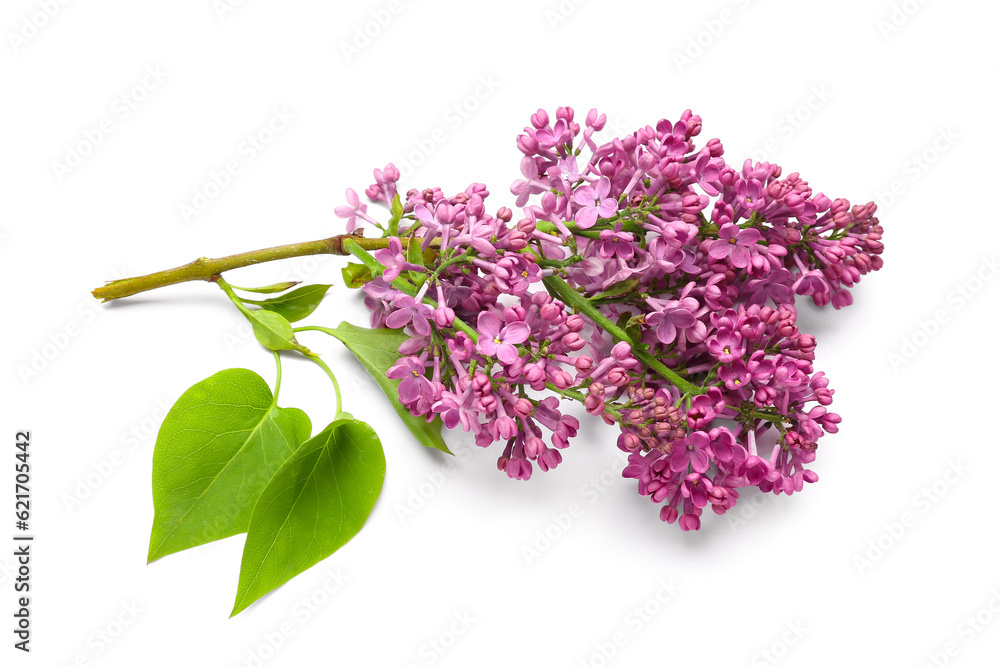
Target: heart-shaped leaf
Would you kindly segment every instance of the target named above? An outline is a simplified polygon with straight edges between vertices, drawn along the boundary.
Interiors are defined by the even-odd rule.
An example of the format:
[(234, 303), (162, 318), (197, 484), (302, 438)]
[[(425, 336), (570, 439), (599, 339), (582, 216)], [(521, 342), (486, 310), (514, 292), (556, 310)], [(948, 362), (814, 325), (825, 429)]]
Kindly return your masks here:
[(384, 328), (380, 329), (371, 329), (342, 322), (337, 328), (326, 330), (342, 342), (375, 380), (388, 398), (399, 416), (414, 436), (424, 445), (451, 454), (441, 435), (442, 422), (438, 417), (428, 423), (423, 417), (415, 417), (399, 402), (398, 391), (399, 380), (390, 379), (386, 376), (387, 370), (399, 360), (398, 348), (408, 337), (402, 331)]
[(192, 386), (178, 399), (165, 418), (158, 435), (153, 458), (153, 497), (155, 514), (148, 555), (149, 562), (178, 551), (243, 532), (247, 529), (255, 502), (271, 476), (310, 434), (311, 422), (302, 410), (278, 407), (266, 382), (254, 372), (244, 369), (228, 369), (220, 372)]
[(237, 614), (263, 595), (329, 556), (352, 538), (360, 530), (370, 513), (381, 490), (385, 471), (385, 459), (381, 444), (373, 429), (362, 421), (337, 419), (319, 434), (302, 445), (273, 476), (262, 492), (251, 517), (243, 555), (237, 593), (232, 615)]

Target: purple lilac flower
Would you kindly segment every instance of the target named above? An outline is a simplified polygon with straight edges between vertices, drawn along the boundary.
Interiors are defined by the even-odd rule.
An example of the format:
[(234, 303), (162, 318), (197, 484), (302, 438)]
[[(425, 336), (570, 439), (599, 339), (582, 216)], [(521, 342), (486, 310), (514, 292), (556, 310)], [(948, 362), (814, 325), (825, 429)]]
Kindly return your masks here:
[(361, 202), (355, 191), (350, 188), (346, 188), (345, 197), (348, 205), (344, 206), (339, 206), (335, 208), (335, 213), (338, 217), (346, 219), (346, 229), (347, 233), (352, 233), (357, 225), (357, 217), (366, 218), (367, 205)]
[(743, 229), (732, 223), (727, 223), (720, 228), (718, 239), (710, 245), (708, 253), (710, 257), (717, 260), (728, 258), (735, 268), (744, 268), (749, 264), (751, 255), (750, 250), (761, 238), (759, 231), (753, 228)]
[(596, 222), (598, 218), (609, 218), (618, 210), (617, 200), (608, 196), (611, 190), (611, 183), (606, 177), (602, 177), (594, 186), (582, 186), (575, 191), (573, 197), (574, 202), (583, 207), (576, 212), (575, 220), (579, 228), (584, 229), (592, 227)]
[(411, 324), (418, 335), (427, 336), (432, 332), (429, 319), (433, 317), (433, 313), (430, 307), (405, 294), (398, 294), (395, 298), (392, 305), (395, 310), (386, 317), (385, 323), (388, 328), (399, 329)]
[[(363, 290), (375, 326), (403, 327), (412, 336), (399, 347), (401, 359), (388, 373), (400, 383), (400, 402), (416, 417), (440, 416), (446, 426), (471, 432), (481, 447), (502, 443), (496, 465), (512, 479), (529, 479), (534, 469), (555, 469), (581, 424), (560, 410), (567, 396), (580, 401), (588, 413), (620, 429), (616, 444), (630, 455), (623, 476), (636, 480), (638, 492), (660, 505), (659, 518), (684, 530), (699, 530), (706, 508), (723, 515), (737, 505), (750, 486), (766, 493), (794, 494), (819, 478), (810, 468), (824, 434), (837, 432), (841, 417), (828, 410), (834, 394), (826, 377), (814, 369), (816, 338), (798, 331), (795, 297), (809, 297), (819, 306), (845, 307), (858, 280), (882, 266), (882, 229), (873, 203), (858, 205), (818, 193), (796, 173), (784, 175), (780, 166), (764, 162), (728, 162), (718, 138), (700, 143), (702, 119), (689, 111), (599, 144), (595, 136), (607, 117), (592, 109), (579, 124), (571, 107), (560, 107), (552, 114), (538, 109), (517, 139), (521, 176), (511, 187), (519, 212), (503, 207), (490, 214), (487, 186), (477, 182), (451, 195), (438, 187), (398, 190), (399, 171), (388, 165), (365, 192), (371, 201), (389, 207), (397, 190), (404, 207), (398, 237), (420, 238), (428, 269), (408, 264), (400, 238), (390, 237), (386, 248), (374, 254), (386, 270)], [(542, 276), (561, 279), (586, 299), (627, 281), (629, 290), (591, 303), (612, 321), (633, 323), (639, 329), (638, 349), (629, 341), (619, 341), (546, 292)], [(392, 280), (410, 280), (407, 271), (423, 271), (430, 306), (392, 286)], [(697, 389), (686, 393), (634, 355), (642, 348)], [(355, 194), (347, 194), (348, 205), (337, 209), (352, 228), (361, 220), (374, 222)], [(574, 233), (620, 214), (623, 221), (596, 237)]]
[(519, 356), (515, 346), (527, 340), (531, 329), (523, 322), (516, 322), (503, 326), (500, 319), (491, 312), (480, 313), (477, 323), (477, 329), (480, 335), (477, 350), (482, 354), (488, 356), (495, 356), (503, 363), (510, 364)]
[(419, 271), (425, 271), (424, 267), (417, 265), (408, 262), (402, 251), (402, 244), (398, 237), (391, 237), (389, 240), (389, 248), (377, 250), (374, 254), (375, 259), (379, 261), (382, 265), (386, 267), (381, 277), (387, 282), (391, 282), (397, 279), (403, 270)]

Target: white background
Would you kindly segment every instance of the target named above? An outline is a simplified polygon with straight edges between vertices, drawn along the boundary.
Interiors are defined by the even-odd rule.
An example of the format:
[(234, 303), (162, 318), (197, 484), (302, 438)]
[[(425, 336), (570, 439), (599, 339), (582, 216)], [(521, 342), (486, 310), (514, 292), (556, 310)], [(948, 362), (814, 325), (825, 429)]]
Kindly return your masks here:
[[(0, 547), (2, 664), (79, 665), (360, 665), (631, 665), (646, 661), (732, 665), (950, 664), (991, 665), (1000, 649), (1000, 574), (996, 569), (995, 468), (1000, 461), (992, 420), (997, 398), (995, 178), (998, 5), (985, 2), (609, 2), (303, 2), (48, 2), (6, 0), (0, 20), (0, 267), (4, 300), (0, 507), (10, 507), (14, 429), (32, 429), (34, 486), (33, 653), (12, 649), (12, 548)], [(598, 106), (623, 133), (691, 108), (704, 118), (703, 140), (719, 136), (737, 165), (748, 155), (778, 162), (830, 196), (881, 202), (886, 269), (863, 279), (851, 308), (837, 312), (803, 308), (802, 326), (820, 339), (818, 364), (832, 379), (843, 431), (824, 440), (815, 466), (822, 480), (793, 498), (749, 495), (731, 517), (706, 516), (701, 533), (686, 534), (657, 520), (657, 509), (622, 478), (614, 431), (590, 418), (558, 469), (521, 484), (495, 471), (496, 451), (480, 451), (460, 434), (449, 434), (457, 462), (414, 444), (374, 385), (334, 341), (310, 338), (340, 376), (350, 413), (375, 425), (386, 449), (388, 470), (382, 496), (362, 533), (339, 552), (230, 620), (243, 539), (242, 535), (145, 565), (151, 515), (150, 470), (155, 431), (168, 405), (193, 383), (225, 367), (247, 367), (272, 380), (273, 367), (219, 290), (202, 283), (173, 287), (105, 307), (87, 293), (107, 279), (167, 268), (193, 259), (332, 235), (343, 229), (333, 213), (348, 185), (361, 191), (386, 161), (409, 165), (402, 187), (440, 185), (451, 193), (476, 180), (490, 185), (492, 209), (513, 202), (507, 187), (519, 174), (515, 138), (535, 108)], [(238, 285), (296, 277), (338, 285), (311, 321), (365, 323), (364, 306), (340, 285), (341, 258), (267, 265), (232, 275)], [(281, 403), (306, 409), (317, 430), (332, 417), (332, 391), (317, 368), (288, 361)], [(230, 159), (242, 169), (199, 214), (186, 221), (182, 211)], [(249, 161), (241, 144), (267, 126), (277, 109), (295, 118)], [(57, 167), (105, 122), (112, 130), (68, 173)], [(0, 532), (5, 546), (13, 532), (11, 511), (3, 510)]]

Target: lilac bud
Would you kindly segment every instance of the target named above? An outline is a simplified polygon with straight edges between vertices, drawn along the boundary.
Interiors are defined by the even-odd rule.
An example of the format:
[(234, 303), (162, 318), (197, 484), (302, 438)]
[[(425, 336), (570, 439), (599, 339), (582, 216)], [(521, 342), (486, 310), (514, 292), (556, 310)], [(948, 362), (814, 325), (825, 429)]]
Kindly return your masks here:
[(549, 123), (549, 117), (546, 111), (540, 108), (536, 113), (531, 115), (530, 120), (531, 124), (537, 129), (545, 128)]

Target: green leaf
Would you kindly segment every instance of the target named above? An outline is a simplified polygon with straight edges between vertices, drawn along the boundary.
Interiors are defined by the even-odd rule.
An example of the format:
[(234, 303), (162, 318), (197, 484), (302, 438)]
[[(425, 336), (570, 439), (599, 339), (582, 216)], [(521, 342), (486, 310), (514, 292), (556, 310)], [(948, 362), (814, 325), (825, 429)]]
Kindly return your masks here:
[(230, 287), (246, 292), (266, 294), (279, 293), (287, 290), (299, 284), (302, 281), (288, 281), (267, 286), (254, 288), (240, 287), (233, 285)]
[(398, 191), (394, 196), (392, 203), (390, 207), (391, 217), (388, 224), (389, 234), (390, 236), (394, 236), (398, 235), (398, 231), (399, 223), (402, 218), (404, 211)]
[[(410, 241), (407, 246), (406, 253), (408, 262), (421, 267), (425, 266), (423, 253), (420, 240), (410, 236)], [(408, 274), (412, 282), (418, 287), (422, 285), (426, 278), (425, 272), (412, 270), (408, 270)]]
[(401, 330), (387, 329), (370, 329), (343, 322), (335, 329), (328, 329), (329, 333), (342, 342), (357, 359), (379, 385), (408, 429), (423, 445), (451, 454), (441, 435), (442, 421), (437, 417), (429, 423), (422, 417), (415, 417), (398, 401), (398, 381), (386, 377), (387, 370), (399, 359), (398, 348), (408, 337)]
[(617, 297), (628, 293), (634, 291), (638, 284), (638, 279), (629, 279), (629, 280), (618, 282), (610, 288), (592, 297), (591, 300), (596, 300)]
[(342, 270), (342, 275), (345, 284), (348, 288), (355, 289), (359, 288), (373, 279), (371, 272), (364, 264), (348, 263)]
[(151, 533), (148, 557), (150, 562), (169, 554), (246, 531), (255, 502), (271, 476), (310, 434), (311, 422), (302, 410), (278, 407), (266, 382), (254, 372), (244, 369), (228, 369), (220, 372), (192, 386), (178, 399), (165, 418), (158, 434), (153, 457), (153, 498), (155, 514)]
[(392, 217), (397, 220), (401, 219), (404, 212), (404, 208), (401, 201), (398, 191), (394, 196), (390, 209)]
[(373, 429), (363, 422), (337, 419), (319, 434), (302, 445), (276, 472), (263, 490), (253, 511), (244, 548), (237, 594), (232, 615), (239, 613), (259, 598), (327, 557), (349, 541), (361, 529), (369, 515), (381, 490), (385, 472), (385, 459), (381, 444)]
[(291, 326), (287, 319), (280, 314), (269, 310), (261, 310), (259, 311), (248, 311), (245, 315), (251, 323), (256, 338), (263, 346), (271, 350), (290, 350), (299, 348)]
[(244, 302), (257, 305), (264, 309), (280, 314), (289, 322), (296, 322), (308, 316), (318, 307), (331, 285), (308, 285), (283, 295), (262, 301), (256, 301), (244, 300)]

